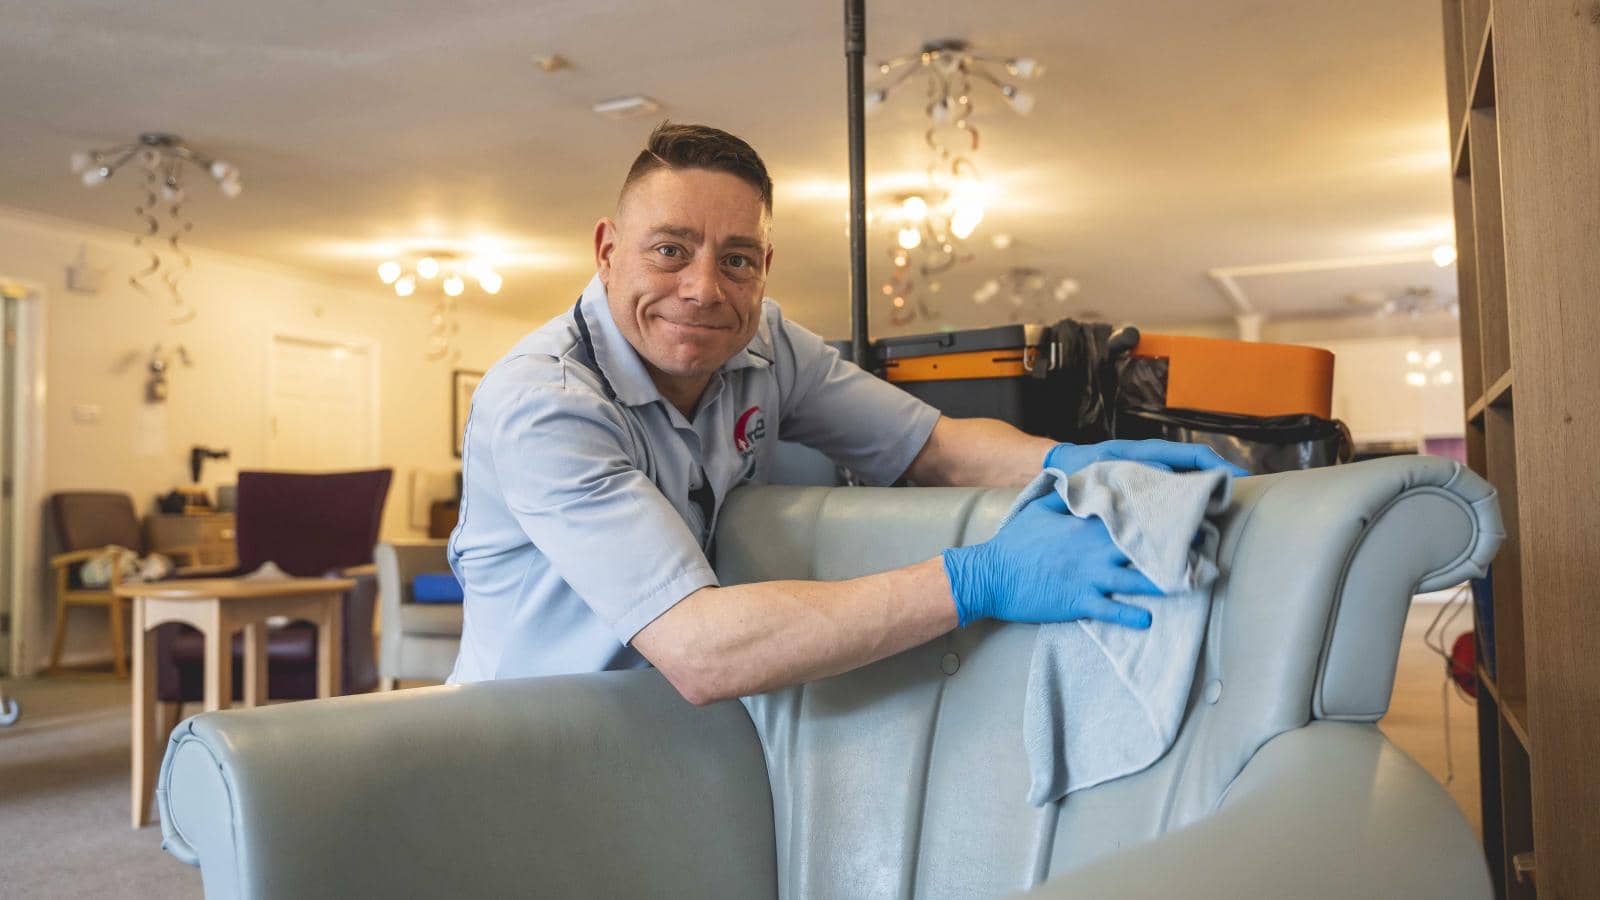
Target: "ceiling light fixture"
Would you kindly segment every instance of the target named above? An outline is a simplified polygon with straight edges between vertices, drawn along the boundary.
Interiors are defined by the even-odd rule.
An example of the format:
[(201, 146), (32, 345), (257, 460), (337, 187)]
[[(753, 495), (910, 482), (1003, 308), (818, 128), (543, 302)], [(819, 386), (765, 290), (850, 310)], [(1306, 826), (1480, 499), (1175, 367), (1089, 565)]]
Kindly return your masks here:
[(608, 99), (595, 103), (591, 108), (594, 113), (609, 118), (621, 120), (635, 118), (655, 113), (661, 109), (661, 104), (652, 98), (640, 94)]
[(415, 294), (421, 282), (438, 281), (440, 290), (430, 317), (430, 333), (425, 357), (430, 360), (450, 359), (458, 362), (462, 354), (453, 344), (460, 328), (455, 315), (455, 300), (464, 294), (469, 277), (486, 294), (497, 295), (503, 286), (503, 278), (483, 258), (468, 258), (447, 249), (422, 250), (402, 260), (388, 259), (377, 267), (377, 273), (382, 283), (392, 286), (398, 297), (408, 297)]
[[(213, 180), (224, 197), (235, 198), (243, 191), (238, 169), (231, 164), (196, 151), (176, 135), (157, 132), (141, 133), (134, 142), (107, 148), (75, 152), (70, 155), (70, 166), (87, 188), (103, 184), (129, 163), (137, 163), (144, 173), (144, 200), (133, 208), (143, 227), (133, 244), (148, 256), (145, 266), (128, 277), (129, 286), (150, 297), (151, 293), (146, 280), (159, 277), (175, 307), (168, 320), (175, 324), (190, 321), (197, 313), (182, 294), (180, 283), (193, 264), (180, 241), (194, 226), (182, 210), (186, 197), (183, 181), (190, 167), (200, 170)], [(161, 212), (167, 213), (167, 234), (162, 238)]]
[(1040, 269), (1028, 267), (1013, 267), (998, 277), (987, 280), (973, 292), (972, 301), (980, 306), (1002, 296), (1012, 305), (1011, 322), (1023, 321), (1024, 313), (1041, 317), (1061, 318), (1059, 313), (1051, 313), (1041, 308), (1047, 299), (1058, 305), (1064, 305), (1082, 290), (1077, 279), (1066, 276), (1048, 276)]
[(924, 75), (926, 103), (924, 141), (933, 157), (927, 167), (926, 187), (896, 196), (893, 207), (878, 210), (877, 218), (889, 223), (895, 238), (889, 254), (894, 264), (883, 293), (890, 298), (890, 321), (905, 324), (918, 316), (934, 319), (938, 314), (916, 290), (921, 283), (929, 294), (939, 291), (938, 276), (973, 257), (964, 247), (986, 216), (989, 194), (972, 159), (979, 146), (979, 132), (971, 121), (975, 80), (995, 86), (1015, 112), (1025, 115), (1033, 109), (1033, 96), (999, 77), (998, 70), (1020, 79), (1042, 75), (1042, 67), (1032, 58), (1001, 57), (977, 52), (965, 40), (949, 39), (926, 43), (918, 53), (880, 63), (877, 71), (888, 79), (865, 97), (868, 110), (881, 106), (895, 90), (919, 74)]

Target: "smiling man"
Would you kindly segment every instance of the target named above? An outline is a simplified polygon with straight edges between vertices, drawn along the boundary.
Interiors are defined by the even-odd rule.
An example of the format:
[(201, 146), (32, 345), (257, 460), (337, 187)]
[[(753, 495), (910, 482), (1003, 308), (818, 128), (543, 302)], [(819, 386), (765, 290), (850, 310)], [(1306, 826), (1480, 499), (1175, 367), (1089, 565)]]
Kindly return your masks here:
[(772, 184), (762, 160), (746, 142), (715, 128), (664, 124), (654, 131), (625, 178), (614, 217), (600, 220), (593, 234), (597, 272), (571, 310), (529, 335), (487, 373), (473, 397), (463, 456), (464, 494), (448, 557), (465, 590), (465, 624), (452, 682), (656, 666), (690, 702), (703, 703), (837, 674), (911, 647), (980, 617), (1039, 622), (1091, 617), (1143, 628), (1150, 614), (1108, 596), (1158, 592), (1111, 544), (1103, 526), (1040, 503), (986, 543), (890, 572), (842, 582), (777, 582), (720, 587), (708, 558), (718, 510), (734, 488), (769, 480), (779, 438), (814, 446), (870, 483), (889, 484), (904, 476), (924, 485), (1022, 485), (1047, 464), (1070, 471), (1101, 458), (1133, 458), (1178, 470), (1225, 465), (1208, 449), (1162, 442), (1057, 445), (993, 420), (944, 418), (931, 407), (844, 361), (816, 335), (788, 320), (763, 291), (772, 265)]

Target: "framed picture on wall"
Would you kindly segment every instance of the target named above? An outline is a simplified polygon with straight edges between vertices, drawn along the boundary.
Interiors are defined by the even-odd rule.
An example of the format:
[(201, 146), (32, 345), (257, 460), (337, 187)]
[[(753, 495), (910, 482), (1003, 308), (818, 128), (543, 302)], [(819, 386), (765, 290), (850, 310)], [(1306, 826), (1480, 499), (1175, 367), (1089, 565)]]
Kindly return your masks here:
[(465, 433), (472, 395), (485, 373), (481, 371), (458, 369), (452, 372), (452, 401), (451, 405), (452, 417), (453, 453), (456, 458), (461, 458), (463, 454)]

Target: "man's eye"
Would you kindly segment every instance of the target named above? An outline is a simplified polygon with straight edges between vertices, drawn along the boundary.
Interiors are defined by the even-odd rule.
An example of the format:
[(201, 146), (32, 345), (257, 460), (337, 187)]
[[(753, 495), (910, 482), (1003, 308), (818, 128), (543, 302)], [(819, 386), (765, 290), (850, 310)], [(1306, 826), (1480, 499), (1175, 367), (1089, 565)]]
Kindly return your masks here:
[(674, 245), (661, 245), (655, 248), (657, 253), (665, 257), (672, 258), (678, 258), (682, 256), (681, 248)]
[(753, 261), (748, 257), (736, 254), (727, 258), (726, 262), (731, 267), (737, 269), (747, 268), (753, 265)]

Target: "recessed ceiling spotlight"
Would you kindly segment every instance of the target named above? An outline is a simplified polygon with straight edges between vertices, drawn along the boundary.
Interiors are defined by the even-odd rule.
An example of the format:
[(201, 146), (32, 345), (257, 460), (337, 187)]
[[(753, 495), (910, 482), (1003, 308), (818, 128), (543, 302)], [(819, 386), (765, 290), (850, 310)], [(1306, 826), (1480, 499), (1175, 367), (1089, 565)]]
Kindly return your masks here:
[(599, 115), (614, 119), (629, 119), (651, 114), (661, 110), (661, 104), (652, 98), (641, 95), (632, 95), (604, 100), (592, 105), (592, 111)]
[(542, 56), (536, 56), (534, 60), (539, 69), (547, 74), (572, 68), (572, 63), (560, 54), (550, 54)]

